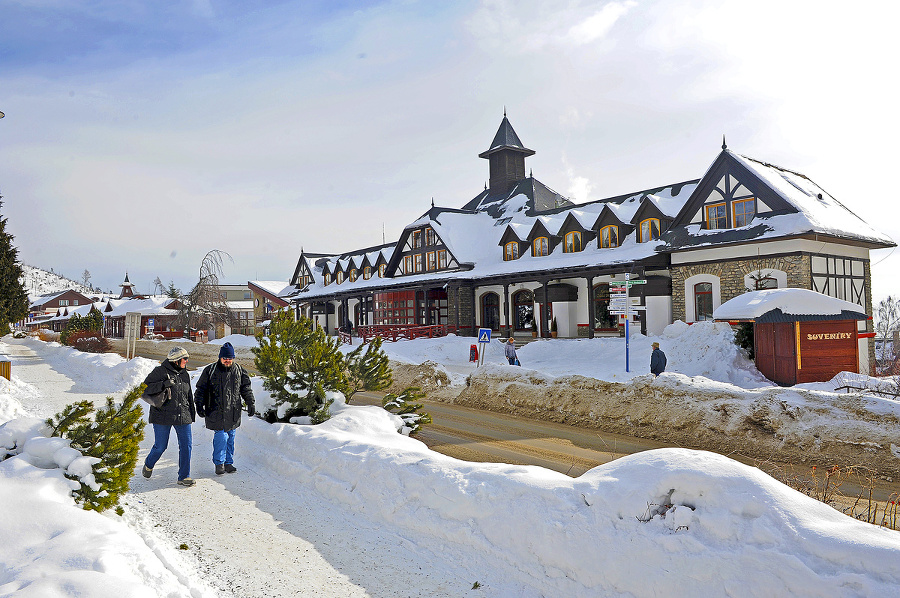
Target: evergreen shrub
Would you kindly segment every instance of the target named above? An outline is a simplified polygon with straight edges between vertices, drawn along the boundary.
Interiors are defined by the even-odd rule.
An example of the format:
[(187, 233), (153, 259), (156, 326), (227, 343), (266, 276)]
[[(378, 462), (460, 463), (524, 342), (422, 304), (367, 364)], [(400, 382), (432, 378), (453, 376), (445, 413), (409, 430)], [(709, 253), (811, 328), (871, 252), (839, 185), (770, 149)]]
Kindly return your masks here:
[(105, 407), (96, 410), (91, 401), (82, 401), (68, 405), (60, 413), (46, 420), (52, 435), (70, 440), (70, 446), (86, 456), (96, 458), (97, 462), (92, 465), (93, 481), (66, 474), (67, 478), (80, 482), (80, 488), (72, 492), (77, 502), (86, 510), (104, 511), (117, 506), (120, 498), (127, 490), (137, 462), (139, 445), (144, 435), (143, 411), (137, 402), (145, 386), (141, 384), (129, 391), (120, 403), (116, 404), (112, 397), (107, 397)]

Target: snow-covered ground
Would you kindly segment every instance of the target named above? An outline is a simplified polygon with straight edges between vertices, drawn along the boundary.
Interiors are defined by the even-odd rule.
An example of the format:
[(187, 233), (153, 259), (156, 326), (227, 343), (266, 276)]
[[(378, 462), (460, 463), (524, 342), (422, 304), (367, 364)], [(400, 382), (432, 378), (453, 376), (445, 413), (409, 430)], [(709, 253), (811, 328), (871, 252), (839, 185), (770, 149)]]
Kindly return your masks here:
[[(596, 468), (575, 479), (538, 467), (464, 462), (432, 452), (419, 441), (397, 434), (398, 419), (378, 408), (338, 405), (331, 420), (318, 426), (275, 424), (246, 419), (238, 434), (235, 475), (214, 476), (210, 462), (211, 436), (200, 424), (193, 426), (193, 489), (175, 486), (177, 448), (174, 439), (149, 480), (136, 475), (124, 500), (125, 517), (82, 511), (73, 505), (62, 469), (38, 467), (39, 442), (0, 464), (0, 596), (513, 596), (893, 596), (900, 581), (900, 533), (856, 521), (776, 482), (758, 470), (708, 452), (674, 449), (643, 452)], [(33, 436), (40, 421), (73, 401), (119, 395), (149, 372), (155, 361), (83, 354), (57, 344), (4, 337), (0, 349), (12, 359), (13, 381), (0, 381), (1, 446)], [(719, 342), (714, 331), (670, 329), (660, 340), (678, 383), (718, 384), (751, 392), (770, 387), (730, 343)], [(533, 342), (520, 350), (521, 363), (548, 376), (584, 375), (621, 382), (646, 373), (650, 339), (631, 338), (633, 372), (624, 373), (624, 340)], [(474, 367), (467, 362), (470, 339), (449, 338), (385, 344), (391, 359), (413, 363), (434, 360), (457, 381)], [(498, 342), (487, 349), (488, 364), (504, 363)], [(271, 402), (256, 378), (253, 386), (261, 407)], [(140, 459), (153, 441), (149, 428)]]

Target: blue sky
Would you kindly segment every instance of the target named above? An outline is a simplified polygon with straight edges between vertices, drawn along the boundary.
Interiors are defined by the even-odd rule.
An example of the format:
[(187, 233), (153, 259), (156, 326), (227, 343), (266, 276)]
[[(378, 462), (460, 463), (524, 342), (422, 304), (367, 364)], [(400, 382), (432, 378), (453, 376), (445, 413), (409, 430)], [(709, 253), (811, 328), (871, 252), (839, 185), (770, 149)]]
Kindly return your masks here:
[[(224, 268), (226, 282), (289, 279), (300, 251), (335, 252), (389, 242), (431, 205), (460, 207), (484, 188), (488, 164), (476, 156), (487, 148), (506, 110), (523, 143), (538, 152), (525, 163), (543, 183), (581, 202), (701, 177), (720, 149), (723, 133), (732, 150), (804, 173), (869, 222), (900, 241), (891, 180), (899, 130), (893, 91), (897, 81), (893, 37), (898, 9), (887, 1), (850, 9), (845, 3), (760, 1), (482, 2), (105, 2), (0, 0), (0, 152), (0, 194), (23, 262), (78, 278), (86, 268), (100, 287), (114, 290), (126, 274), (144, 292), (157, 276), (185, 289), (194, 284), (202, 257), (210, 248), (226, 251), (235, 259)], [(900, 291), (900, 251), (873, 253), (875, 298)]]

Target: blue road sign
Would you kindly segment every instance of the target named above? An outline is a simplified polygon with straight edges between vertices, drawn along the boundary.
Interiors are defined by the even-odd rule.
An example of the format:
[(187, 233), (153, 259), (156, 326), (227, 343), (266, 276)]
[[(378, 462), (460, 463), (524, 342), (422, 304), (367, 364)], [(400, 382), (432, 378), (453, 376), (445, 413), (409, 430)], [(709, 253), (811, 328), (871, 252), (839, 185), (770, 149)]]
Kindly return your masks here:
[(478, 335), (478, 343), (490, 343), (491, 339), (491, 334), (492, 330), (487, 328), (480, 328)]

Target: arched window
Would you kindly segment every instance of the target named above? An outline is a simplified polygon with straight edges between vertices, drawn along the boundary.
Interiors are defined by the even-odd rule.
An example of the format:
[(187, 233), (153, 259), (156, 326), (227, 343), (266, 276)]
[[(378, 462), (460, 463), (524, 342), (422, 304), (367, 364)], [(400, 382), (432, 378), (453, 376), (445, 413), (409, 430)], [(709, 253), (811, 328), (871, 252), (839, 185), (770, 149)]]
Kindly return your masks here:
[(336, 274), (336, 283), (339, 285), (343, 283), (344, 279), (344, 275), (343, 271), (338, 271)]
[(600, 232), (600, 248), (614, 248), (618, 246), (618, 226), (611, 225), (602, 228)]
[(708, 282), (699, 283), (694, 286), (695, 314), (695, 321), (703, 321), (712, 319), (713, 309), (713, 284)]
[(324, 286), (328, 286), (331, 282), (331, 276), (328, 272), (323, 275), (323, 282)]
[(349, 281), (354, 283), (357, 279), (358, 275), (358, 270), (356, 269), (352, 269), (349, 274)]
[(595, 330), (602, 330), (617, 329), (618, 325), (618, 315), (609, 313), (610, 299), (609, 283), (599, 283), (593, 287), (594, 315), (594, 326)]
[(572, 231), (565, 234), (563, 253), (569, 253), (580, 252), (582, 249), (582, 233), (579, 231)]
[(383, 278), (385, 277), (386, 269), (386, 264), (383, 263), (378, 266), (379, 277)]
[(514, 312), (515, 321), (514, 323), (516, 331), (528, 331), (532, 330), (532, 324), (534, 320), (534, 297), (532, 292), (527, 290), (517, 291), (513, 296)]
[(489, 328), (496, 330), (500, 330), (500, 301), (499, 296), (495, 293), (487, 293), (482, 296), (481, 302), (482, 312), (482, 327)]
[(519, 255), (519, 243), (515, 241), (512, 241), (505, 244), (504, 249), (504, 261), (509, 261), (513, 260), (518, 259)]
[(372, 274), (372, 270), (371, 266), (365, 266), (363, 272), (363, 276), (364, 280), (367, 280), (371, 278)]
[(539, 237), (534, 240), (532, 246), (532, 256), (536, 257), (545, 256), (549, 255), (549, 243), (547, 237)]
[(660, 223), (658, 219), (654, 218), (649, 218), (642, 221), (640, 225), (640, 237), (639, 242), (643, 243), (658, 239), (660, 234)]

